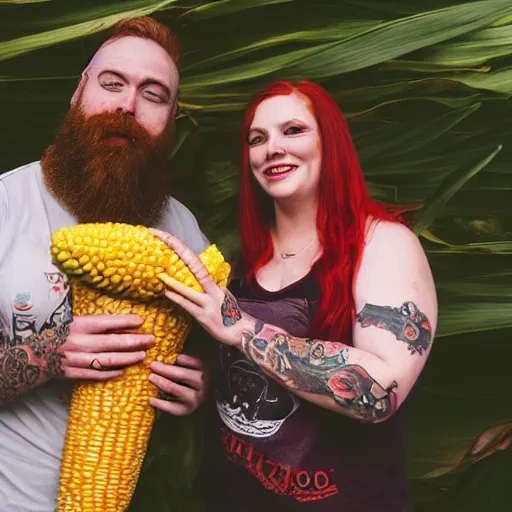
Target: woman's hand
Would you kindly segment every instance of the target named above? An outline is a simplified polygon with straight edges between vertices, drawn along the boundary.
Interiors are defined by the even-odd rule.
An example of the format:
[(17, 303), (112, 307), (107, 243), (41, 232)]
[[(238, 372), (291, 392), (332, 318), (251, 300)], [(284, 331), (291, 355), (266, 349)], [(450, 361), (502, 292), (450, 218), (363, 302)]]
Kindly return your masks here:
[(195, 291), (167, 276), (159, 276), (167, 287), (166, 296), (193, 316), (198, 323), (213, 337), (224, 344), (240, 348), (244, 332), (254, 330), (254, 319), (242, 313), (236, 300), (228, 290), (221, 290), (210, 277), (207, 270), (197, 256), (177, 238), (167, 233), (152, 229), (150, 230), (180, 257), (194, 275), (204, 291), (200, 292)]
[(159, 398), (150, 398), (149, 403), (156, 408), (175, 416), (183, 416), (191, 414), (204, 402), (207, 389), (207, 372), (201, 360), (181, 353), (173, 366), (159, 362), (154, 362), (150, 364), (151, 373), (149, 379), (160, 391)]

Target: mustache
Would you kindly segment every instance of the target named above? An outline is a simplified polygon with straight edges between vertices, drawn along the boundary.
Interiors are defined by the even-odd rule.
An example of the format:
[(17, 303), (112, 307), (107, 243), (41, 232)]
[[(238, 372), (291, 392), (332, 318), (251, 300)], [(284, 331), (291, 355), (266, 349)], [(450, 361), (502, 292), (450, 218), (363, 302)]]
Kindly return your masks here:
[(133, 143), (150, 147), (154, 145), (154, 140), (144, 127), (141, 126), (132, 116), (120, 111), (115, 112), (104, 112), (93, 115), (88, 118), (83, 120), (83, 133), (89, 140), (88, 142), (93, 145), (98, 144), (104, 139), (110, 136), (116, 136), (125, 138)]

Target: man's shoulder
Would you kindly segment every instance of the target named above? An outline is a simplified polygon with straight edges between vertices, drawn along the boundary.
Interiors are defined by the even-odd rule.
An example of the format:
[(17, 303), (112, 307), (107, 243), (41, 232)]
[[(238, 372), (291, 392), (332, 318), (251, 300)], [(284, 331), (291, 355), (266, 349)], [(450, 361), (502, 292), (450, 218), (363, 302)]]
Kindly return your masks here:
[(170, 196), (167, 207), (161, 220), (158, 224), (158, 228), (171, 233), (180, 239), (193, 250), (197, 253), (202, 252), (209, 244), (208, 240), (202, 232), (196, 218), (189, 208), (175, 198)]
[(40, 171), (40, 161), (35, 161), (24, 165), (2, 174), (0, 174), (0, 180), (4, 185), (17, 183), (27, 179), (29, 175), (30, 176), (36, 176), (36, 173)]

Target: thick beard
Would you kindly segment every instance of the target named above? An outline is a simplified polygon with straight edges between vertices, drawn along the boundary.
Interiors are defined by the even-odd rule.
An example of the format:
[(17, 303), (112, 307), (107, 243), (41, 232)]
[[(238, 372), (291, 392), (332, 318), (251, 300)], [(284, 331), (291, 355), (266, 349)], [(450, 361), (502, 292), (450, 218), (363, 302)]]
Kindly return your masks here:
[[(168, 162), (167, 155), (172, 145), (174, 126), (172, 122), (166, 131), (158, 137), (153, 137), (130, 116), (121, 112), (106, 112), (86, 118), (79, 106), (72, 106), (56, 136), (55, 143), (47, 149), (41, 160), (45, 183), (54, 196), (80, 223), (97, 222), (116, 222), (154, 226), (162, 216), (170, 194)], [(127, 141), (119, 146), (109, 145), (108, 134), (121, 134)]]

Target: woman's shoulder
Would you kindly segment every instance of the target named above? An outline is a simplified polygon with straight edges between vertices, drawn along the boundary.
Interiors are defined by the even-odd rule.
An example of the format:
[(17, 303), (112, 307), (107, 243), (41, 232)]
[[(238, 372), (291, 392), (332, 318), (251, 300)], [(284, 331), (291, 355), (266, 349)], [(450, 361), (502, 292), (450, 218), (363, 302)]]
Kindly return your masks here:
[(382, 264), (389, 260), (400, 261), (405, 265), (426, 261), (426, 257), (422, 246), (418, 237), (405, 225), (399, 222), (384, 220), (369, 219), (367, 223), (365, 242), (365, 247), (363, 253), (363, 260), (375, 262)]

